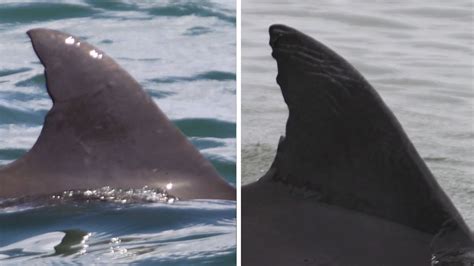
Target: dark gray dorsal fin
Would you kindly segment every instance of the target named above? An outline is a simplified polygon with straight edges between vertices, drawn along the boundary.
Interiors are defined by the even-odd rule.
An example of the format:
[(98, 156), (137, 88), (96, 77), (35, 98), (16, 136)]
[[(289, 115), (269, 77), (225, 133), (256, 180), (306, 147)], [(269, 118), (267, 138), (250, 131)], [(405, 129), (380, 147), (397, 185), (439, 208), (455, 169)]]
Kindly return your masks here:
[(111, 58), (99, 49), (68, 34), (48, 29), (35, 29), (28, 32), (35, 51), (45, 68), (48, 92), (53, 100), (54, 106), (47, 115), (41, 135), (34, 146), (25, 156), (0, 171), (0, 197), (52, 193), (67, 189), (93, 188), (106, 185), (125, 188), (147, 186), (166, 187), (169, 183), (173, 184), (170, 193), (181, 198), (212, 198), (235, 199), (235, 189), (219, 176), (215, 169), (168, 119), (134, 79)]
[(344, 59), (317, 41), (291, 28), (281, 25), (275, 25), (270, 28), (270, 42), (278, 67), (277, 80), (289, 109), (289, 116), (286, 128), (286, 136), (280, 143), (270, 177), (265, 178), (260, 182), (277, 181), (317, 193), (323, 202), (377, 216), (427, 232), (435, 234), (449, 221), (454, 221), (465, 236), (469, 234), (469, 230), (451, 202), (439, 186), (392, 113), (368, 82)]

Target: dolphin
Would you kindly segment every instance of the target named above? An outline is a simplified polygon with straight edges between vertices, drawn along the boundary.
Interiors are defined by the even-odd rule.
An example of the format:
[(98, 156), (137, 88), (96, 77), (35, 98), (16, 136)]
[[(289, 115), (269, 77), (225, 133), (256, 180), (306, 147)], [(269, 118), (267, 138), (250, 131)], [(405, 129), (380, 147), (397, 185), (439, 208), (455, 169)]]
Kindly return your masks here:
[(457, 210), (438, 184), (395, 117), (377, 93), (355, 68), (340, 56), (316, 40), (292, 28), (282, 25), (272, 25), (269, 30), (273, 58), (277, 61), (278, 71), (277, 81), (289, 110), (285, 136), (281, 138), (274, 161), (267, 173), (256, 182), (242, 187), (242, 265), (329, 265), (373, 266), (473, 265), (474, 251), (474, 242), (472, 233)]
[(34, 50), (45, 68), (47, 91), (53, 102), (53, 106), (46, 116), (40, 136), (30, 151), (22, 157), (0, 169), (0, 198), (6, 198), (49, 194), (74, 189), (87, 189), (108, 186), (122, 188), (139, 188), (145, 186), (168, 189), (168, 193), (181, 199), (219, 199), (236, 200), (235, 188), (226, 182), (214, 168), (173, 124), (158, 107), (151, 98), (132, 77), (109, 56), (101, 50), (72, 35), (54, 30), (37, 28), (27, 32), (32, 42)]

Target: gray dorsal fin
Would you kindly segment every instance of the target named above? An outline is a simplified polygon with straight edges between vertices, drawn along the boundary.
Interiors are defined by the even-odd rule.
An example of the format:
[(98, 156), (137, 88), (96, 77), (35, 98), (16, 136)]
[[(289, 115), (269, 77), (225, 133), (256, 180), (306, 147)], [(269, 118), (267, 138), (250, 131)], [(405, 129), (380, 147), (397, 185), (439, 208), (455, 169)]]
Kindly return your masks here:
[(280, 142), (276, 158), (268, 175), (261, 182), (278, 181), (313, 192), (319, 195), (322, 201), (331, 204), (377, 216), (427, 232), (435, 234), (449, 221), (454, 222), (464, 235), (469, 235), (469, 230), (452, 203), (442, 190), (406, 135), (399, 123), (376, 92), (355, 68), (334, 52), (317, 41), (291, 28), (281, 25), (270, 26), (270, 44), (273, 49), (272, 56), (276, 59), (278, 66), (277, 80), (289, 109), (289, 116), (286, 127), (286, 135)]
[(39, 138), (33, 147), (26, 155), (0, 171), (0, 197), (27, 195), (56, 192), (67, 189), (94, 188), (107, 185), (126, 188), (148, 186), (166, 187), (169, 183), (173, 184), (170, 193), (181, 198), (212, 198), (235, 199), (235, 189), (219, 176), (215, 169), (168, 119), (134, 79), (105, 53), (89, 44), (71, 35), (57, 31), (45, 29), (35, 29), (28, 32), (35, 51), (44, 66), (48, 92), (54, 103), (45, 120), (44, 126)]

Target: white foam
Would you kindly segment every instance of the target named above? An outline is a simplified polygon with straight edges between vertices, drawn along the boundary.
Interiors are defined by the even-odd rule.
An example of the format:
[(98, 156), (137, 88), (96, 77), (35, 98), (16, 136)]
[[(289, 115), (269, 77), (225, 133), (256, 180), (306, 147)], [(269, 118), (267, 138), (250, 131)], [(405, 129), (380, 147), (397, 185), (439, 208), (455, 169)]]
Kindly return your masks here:
[(31, 237), (14, 243), (0, 248), (0, 252), (7, 252), (11, 250), (19, 249), (26, 253), (54, 253), (54, 247), (60, 243), (65, 234), (64, 232), (51, 232)]
[(40, 126), (31, 127), (24, 125), (16, 125), (12, 124), (10, 125), (0, 125), (0, 136), (2, 136), (0, 139), (0, 149), (27, 149), (31, 148), (36, 141), (41, 131), (42, 127)]
[(201, 149), (201, 152), (206, 155), (211, 155), (209, 156), (217, 157), (223, 160), (234, 162), (236, 161), (236, 155), (235, 151), (236, 147), (236, 139), (234, 138), (228, 138), (224, 139), (220, 138), (200, 138), (203, 139), (208, 140), (212, 140), (223, 144), (223, 146)]
[[(121, 252), (111, 252), (103, 253), (101, 257), (104, 258), (114, 259), (114, 261), (129, 262), (131, 258), (132, 260), (152, 258), (157, 261), (171, 261), (185, 258), (187, 259), (210, 258), (227, 254), (234, 252), (236, 246), (235, 231), (235, 219), (233, 224), (224, 223), (215, 225), (199, 224), (179, 229), (163, 231), (159, 233), (139, 234), (134, 234), (115, 237), (115, 242), (113, 246), (113, 250), (117, 250)], [(160, 246), (156, 249), (156, 241), (160, 241)], [(139, 252), (147, 248), (149, 252)], [(180, 240), (187, 237), (190, 240)], [(149, 239), (155, 240), (151, 244)], [(129, 239), (134, 241), (125, 241)], [(100, 254), (91, 254), (95, 256)]]
[(14, 161), (12, 160), (0, 160), (0, 167), (2, 165), (6, 165)]
[(161, 84), (156, 86), (166, 87), (166, 91), (171, 91), (176, 94), (164, 98), (155, 100), (161, 109), (172, 119), (195, 118), (211, 118), (234, 122), (236, 118), (235, 83), (234, 81), (223, 81), (201, 80), (200, 81), (168, 84), (164, 85)]
[(50, 99), (44, 98), (38, 98), (40, 99), (35, 99), (24, 101), (17, 100), (13, 99), (8, 100), (4, 99), (0, 99), (0, 106), (6, 107), (6, 108), (24, 111), (38, 111), (47, 110), (51, 109), (52, 105), (52, 103)]

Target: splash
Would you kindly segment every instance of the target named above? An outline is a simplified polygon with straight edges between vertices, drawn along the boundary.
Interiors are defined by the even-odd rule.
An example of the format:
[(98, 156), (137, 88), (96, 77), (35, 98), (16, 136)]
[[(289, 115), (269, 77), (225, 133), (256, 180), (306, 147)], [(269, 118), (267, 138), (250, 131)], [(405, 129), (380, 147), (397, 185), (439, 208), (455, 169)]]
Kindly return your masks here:
[[(29, 196), (18, 198), (0, 200), (0, 210), (2, 209), (8, 211), (9, 208), (15, 207), (17, 210), (26, 207), (32, 207), (50, 205), (67, 204), (95, 203), (99, 202), (119, 204), (161, 203), (166, 203), (171, 204), (178, 200), (178, 198), (168, 193), (167, 189), (151, 188), (147, 186), (137, 189), (130, 188), (130, 189), (115, 188), (108, 186), (95, 189), (73, 190), (67, 190), (60, 193), (56, 193), (48, 195), (38, 196)], [(167, 187), (172, 187), (172, 184), (168, 184)]]

